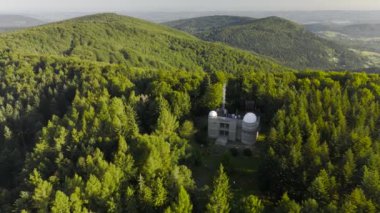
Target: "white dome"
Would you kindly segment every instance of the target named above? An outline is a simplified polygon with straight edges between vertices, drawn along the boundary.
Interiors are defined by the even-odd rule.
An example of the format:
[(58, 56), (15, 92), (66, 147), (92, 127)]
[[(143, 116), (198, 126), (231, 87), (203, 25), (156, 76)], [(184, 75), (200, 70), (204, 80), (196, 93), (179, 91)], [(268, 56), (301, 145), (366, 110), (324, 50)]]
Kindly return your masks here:
[(216, 111), (210, 111), (209, 116), (210, 117), (217, 117), (218, 115)]
[(243, 121), (243, 122), (248, 123), (256, 123), (257, 121), (257, 116), (253, 113), (248, 113), (244, 116)]

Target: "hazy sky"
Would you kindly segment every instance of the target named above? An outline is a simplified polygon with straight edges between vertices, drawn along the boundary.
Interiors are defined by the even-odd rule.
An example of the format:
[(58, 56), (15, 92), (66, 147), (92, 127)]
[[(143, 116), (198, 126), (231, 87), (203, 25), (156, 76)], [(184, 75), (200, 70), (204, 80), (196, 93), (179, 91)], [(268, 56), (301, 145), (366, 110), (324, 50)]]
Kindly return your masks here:
[(380, 10), (380, 0), (0, 0), (0, 12), (6, 13), (15, 12), (37, 12), (42, 11), (51, 12), (55, 11), (66, 12), (121, 11), (172, 11), (176, 10), (187, 11), (195, 10), (199, 11), (222, 10), (242, 10), (246, 11), (267, 10)]

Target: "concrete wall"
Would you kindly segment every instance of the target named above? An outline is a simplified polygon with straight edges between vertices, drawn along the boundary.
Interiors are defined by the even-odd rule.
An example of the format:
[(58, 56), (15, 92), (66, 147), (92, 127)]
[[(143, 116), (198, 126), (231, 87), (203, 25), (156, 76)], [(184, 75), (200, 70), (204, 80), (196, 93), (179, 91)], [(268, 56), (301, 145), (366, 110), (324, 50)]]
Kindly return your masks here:
[(219, 121), (218, 117), (214, 118), (213, 117), (209, 117), (208, 120), (208, 137), (211, 138), (215, 139), (218, 138), (219, 134)]
[(252, 144), (256, 143), (256, 138), (259, 125), (259, 120), (256, 121), (258, 122), (252, 123), (245, 123), (243, 120), (242, 125), (241, 142), (248, 145), (254, 145)]

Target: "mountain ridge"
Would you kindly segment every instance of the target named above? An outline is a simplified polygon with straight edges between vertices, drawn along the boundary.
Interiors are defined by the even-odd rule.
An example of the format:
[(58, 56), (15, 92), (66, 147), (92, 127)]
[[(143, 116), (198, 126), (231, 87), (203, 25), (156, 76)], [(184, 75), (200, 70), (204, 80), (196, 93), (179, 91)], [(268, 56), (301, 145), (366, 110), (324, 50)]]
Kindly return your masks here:
[(43, 24), (44, 24), (44, 22), (38, 19), (21, 15), (0, 15), (0, 32), (3, 32), (12, 31), (24, 28), (36, 26)]
[[(191, 33), (200, 38), (209, 41), (219, 41), (235, 47), (271, 57), (285, 65), (300, 69), (308, 68), (319, 69), (332, 69), (341, 68), (346, 69), (366, 67), (366, 59), (349, 50), (344, 47), (327, 40), (321, 38), (306, 30), (303, 26), (296, 23), (279, 17), (272, 16), (266, 18), (258, 19), (254, 19), (246, 23), (240, 24), (234, 24), (218, 28), (208, 27), (212, 30), (205, 30), (198, 33), (194, 33), (197, 22), (201, 22), (209, 17), (207, 17), (184, 20), (177, 22), (168, 22), (167, 25), (183, 31)], [(187, 28), (190, 24), (193, 29), (192, 31)], [(229, 16), (232, 19), (238, 19), (239, 17)], [(241, 19), (248, 19), (245, 17), (240, 17)]]
[(51, 23), (19, 31), (0, 34), (0, 47), (11, 49), (12, 51), (33, 54), (48, 54), (62, 56), (74, 56), (83, 59), (115, 63), (124, 63), (129, 66), (145, 66), (163, 69), (175, 69), (216, 71), (221, 70), (232, 72), (255, 69), (278, 70), (287, 68), (276, 64), (273, 60), (269, 60), (264, 57), (253, 55), (248, 52), (226, 46), (222, 44), (206, 42), (184, 32), (169, 27), (130, 17), (109, 13), (103, 13), (94, 15), (85, 16), (55, 23)]
[(0, 13), (0, 28), (11, 27), (27, 27), (43, 24), (44, 22), (38, 19), (26, 16), (20, 15), (1, 15)]

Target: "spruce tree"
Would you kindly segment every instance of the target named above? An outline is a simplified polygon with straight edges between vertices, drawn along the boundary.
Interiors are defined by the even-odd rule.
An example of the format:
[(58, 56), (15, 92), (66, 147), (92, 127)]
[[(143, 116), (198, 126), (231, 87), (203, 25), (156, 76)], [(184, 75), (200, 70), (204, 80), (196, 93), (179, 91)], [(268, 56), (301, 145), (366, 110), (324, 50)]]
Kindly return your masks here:
[(248, 213), (259, 213), (264, 211), (264, 206), (259, 198), (253, 195), (251, 195), (243, 199), (242, 208), (243, 212)]
[(180, 186), (180, 188), (178, 194), (177, 202), (173, 203), (169, 208), (165, 210), (165, 213), (191, 213), (193, 208), (193, 206), (191, 202), (190, 197), (186, 190), (183, 186)]
[(218, 174), (214, 180), (213, 183), (213, 189), (209, 202), (206, 207), (208, 213), (223, 213), (230, 212), (230, 206), (229, 202), (232, 197), (232, 193), (230, 191), (229, 180), (227, 175), (224, 171), (224, 169), (222, 165), (220, 165), (218, 172)]

